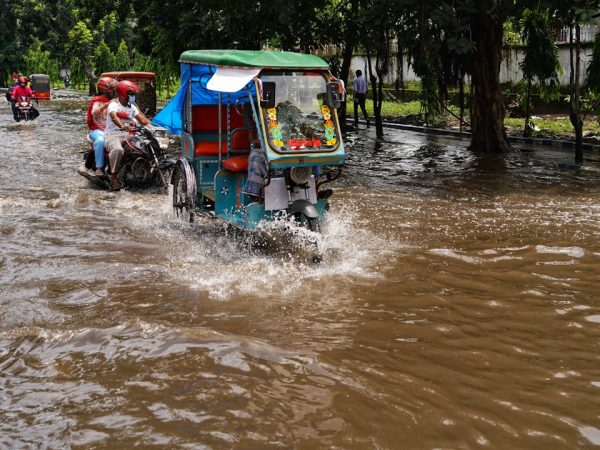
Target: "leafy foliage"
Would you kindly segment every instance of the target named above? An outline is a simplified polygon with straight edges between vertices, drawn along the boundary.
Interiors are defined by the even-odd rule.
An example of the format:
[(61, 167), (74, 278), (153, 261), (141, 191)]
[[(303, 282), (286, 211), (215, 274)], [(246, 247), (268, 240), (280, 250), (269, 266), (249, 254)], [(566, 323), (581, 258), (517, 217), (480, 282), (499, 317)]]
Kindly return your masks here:
[[(230, 48), (259, 49), (266, 45), (286, 50), (309, 51), (325, 44), (338, 44), (342, 49), (342, 59), (332, 58), (334, 69), (346, 81), (352, 56), (357, 49), (369, 53), (371, 94), (375, 94), (373, 108), (376, 116), (380, 116), (385, 106), (381, 93), (383, 78), (392, 68), (391, 39), (396, 38), (400, 55), (406, 55), (411, 66), (422, 82), (421, 108), (431, 124), (444, 113), (449, 90), (459, 85), (461, 94), (470, 91), (472, 108), (480, 108), (472, 117), (473, 128), (490, 149), (503, 147), (502, 122), (504, 111), (498, 76), (502, 44), (521, 45), (528, 51), (521, 67), (527, 81), (539, 83), (541, 93), (551, 94), (557, 83), (556, 49), (553, 45), (550, 29), (590, 22), (599, 8), (600, 0), (303, 0), (295, 2), (284, 0), (205, 0), (201, 2), (193, 0), (134, 0), (127, 2), (114, 0), (0, 0), (0, 69), (0, 80), (8, 78), (9, 70), (25, 70), (31, 65), (52, 73), (63, 67), (71, 67), (71, 78), (80, 85), (92, 85), (101, 72), (109, 70), (150, 70), (158, 73), (159, 89), (169, 92), (177, 83), (178, 59), (182, 51), (194, 48)], [(599, 61), (588, 75), (588, 90), (600, 99)], [(600, 44), (593, 58), (600, 61)], [(472, 87), (464, 89), (464, 80), (470, 80)]]
[(94, 61), (96, 69), (98, 74), (105, 72), (110, 71), (114, 69), (116, 65), (116, 58), (115, 56), (104, 40), (101, 40), (95, 50), (94, 55)]
[(537, 80), (541, 85), (548, 81), (558, 86), (558, 73), (560, 69), (560, 64), (558, 58), (558, 48), (551, 33), (547, 11), (533, 11), (525, 8), (522, 20), (522, 31), (523, 41), (527, 43), (524, 58), (519, 65), (523, 73), (524, 80)]
[(33, 45), (23, 57), (27, 69), (26, 74), (39, 73), (51, 74), (54, 76), (50, 79), (54, 82), (58, 82), (58, 61), (52, 57), (50, 51), (46, 50), (42, 50), (41, 43), (40, 41), (35, 41)]
[(121, 71), (125, 71), (130, 69), (131, 64), (129, 56), (129, 50), (127, 45), (125, 41), (121, 39), (117, 52), (115, 59), (114, 68), (113, 70)]

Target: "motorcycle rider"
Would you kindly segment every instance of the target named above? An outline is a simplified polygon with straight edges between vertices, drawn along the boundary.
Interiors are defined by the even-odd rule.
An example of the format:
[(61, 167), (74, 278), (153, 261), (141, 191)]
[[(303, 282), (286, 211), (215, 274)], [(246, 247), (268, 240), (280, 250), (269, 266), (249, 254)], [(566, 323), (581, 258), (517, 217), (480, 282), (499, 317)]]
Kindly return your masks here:
[(105, 173), (103, 171), (105, 164), (104, 145), (105, 139), (104, 134), (107, 118), (107, 110), (110, 102), (114, 97), (117, 81), (110, 77), (102, 77), (98, 80), (97, 87), (97, 95), (92, 98), (89, 104), (87, 112), (88, 136), (93, 145), (96, 167), (95, 176), (101, 176)]
[(105, 133), (105, 146), (109, 153), (109, 158), (112, 172), (110, 184), (112, 190), (119, 190), (123, 187), (117, 178), (117, 175), (124, 152), (122, 144), (122, 140), (127, 137), (128, 133), (136, 128), (138, 122), (145, 126), (150, 123), (149, 119), (142, 113), (139, 110), (135, 103), (136, 95), (142, 89), (135, 83), (128, 80), (118, 81), (116, 88), (116, 93), (117, 101), (109, 102)]
[[(28, 80), (26, 76), (22, 76), (18, 79), (19, 83), (12, 91), (11, 95), (12, 109), (15, 121), (20, 122), (18, 107), (17, 109), (17, 102), (21, 97), (25, 97), (29, 100), (34, 95), (31, 89), (28, 85)], [(32, 107), (32, 112), (35, 118), (39, 113)]]

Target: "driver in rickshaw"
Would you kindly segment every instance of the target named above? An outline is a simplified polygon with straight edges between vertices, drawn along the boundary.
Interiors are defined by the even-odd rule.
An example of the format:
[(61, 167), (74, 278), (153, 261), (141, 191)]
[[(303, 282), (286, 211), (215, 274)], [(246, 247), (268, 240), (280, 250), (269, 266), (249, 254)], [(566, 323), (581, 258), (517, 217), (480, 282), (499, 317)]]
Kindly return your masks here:
[(277, 117), (282, 126), (282, 131), (285, 136), (295, 137), (301, 134), (309, 139), (316, 139), (318, 138), (314, 130), (308, 122), (303, 111), (305, 108), (298, 94), (298, 89), (295, 89), (291, 82), (287, 81), (279, 81), (277, 84), (277, 90), (282, 92), (282, 101), (277, 104)]

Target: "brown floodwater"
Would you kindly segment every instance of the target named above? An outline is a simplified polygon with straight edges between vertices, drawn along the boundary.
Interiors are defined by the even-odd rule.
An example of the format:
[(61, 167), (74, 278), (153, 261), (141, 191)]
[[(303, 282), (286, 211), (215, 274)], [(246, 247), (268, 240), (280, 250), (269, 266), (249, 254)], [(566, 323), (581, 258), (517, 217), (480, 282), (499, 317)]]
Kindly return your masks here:
[(323, 226), (323, 263), (309, 265), (283, 247), (267, 253), (246, 245), (211, 223), (191, 227), (173, 218), (168, 197), (160, 192), (102, 192), (75, 173), (85, 144), (85, 101), (63, 98), (41, 107), (41, 115), (34, 123), (13, 123), (8, 102), (0, 103), (0, 448), (97, 449), (223, 449), (320, 448), (359, 449), (586, 448), (600, 445), (600, 165), (587, 153), (586, 170), (563, 169), (559, 163), (574, 159), (566, 150), (527, 148), (502, 157), (477, 156), (467, 150), (467, 141), (389, 130), (385, 142), (376, 142), (371, 130), (349, 135), (346, 175), (336, 183), (329, 220)]

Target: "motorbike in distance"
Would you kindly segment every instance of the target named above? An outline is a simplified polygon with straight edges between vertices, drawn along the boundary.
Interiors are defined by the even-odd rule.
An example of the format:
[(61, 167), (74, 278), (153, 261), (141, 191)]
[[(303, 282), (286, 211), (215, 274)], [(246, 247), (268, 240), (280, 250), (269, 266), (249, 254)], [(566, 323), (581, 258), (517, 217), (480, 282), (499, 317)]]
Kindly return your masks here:
[[(167, 157), (165, 153), (169, 147), (169, 140), (166, 129), (149, 124), (132, 130), (121, 142), (124, 150), (124, 154), (116, 177), (125, 188), (146, 188), (154, 186), (160, 186), (168, 189), (168, 178), (175, 161)], [(107, 163), (106, 175), (100, 176), (93, 175), (96, 169), (94, 152), (92, 143), (90, 141), (90, 149), (83, 152), (84, 168), (79, 169), (78, 173), (86, 178), (96, 186), (105, 189), (110, 189), (110, 164)], [(108, 153), (104, 160), (109, 161)]]
[[(28, 97), (23, 96), (14, 100), (15, 118), (16, 122), (24, 121), (28, 121), (33, 120), (39, 116), (39, 112), (32, 104), (32, 97)], [(6, 96), (9, 101), (13, 101), (10, 95), (10, 91), (8, 91)]]

